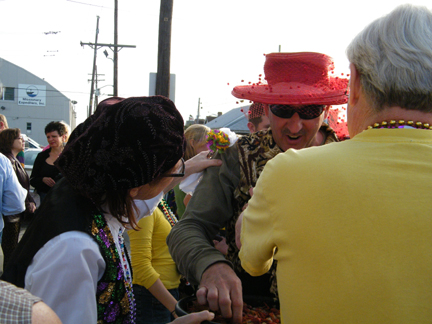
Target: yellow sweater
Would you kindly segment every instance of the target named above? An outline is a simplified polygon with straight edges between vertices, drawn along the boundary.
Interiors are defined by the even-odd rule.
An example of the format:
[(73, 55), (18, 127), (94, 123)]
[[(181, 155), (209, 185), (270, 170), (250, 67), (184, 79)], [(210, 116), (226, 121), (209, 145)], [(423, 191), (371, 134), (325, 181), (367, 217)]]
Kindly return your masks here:
[(132, 230), (128, 231), (131, 247), (131, 260), (133, 272), (133, 284), (137, 284), (143, 286), (147, 289), (153, 285), (159, 277), (166, 289), (171, 289), (178, 288), (180, 281), (180, 275), (177, 270), (176, 266), (169, 253), (166, 243), (166, 238), (172, 227), (158, 207), (153, 214), (140, 220), (138, 224), (142, 230), (136, 231)]
[(277, 278), (283, 323), (431, 323), (432, 316), (432, 131), (411, 129), (373, 129), (365, 131), (348, 141), (296, 151), (290, 150), (277, 156), (267, 164), (254, 190), (254, 194), (244, 214), (241, 237), (242, 245), (240, 256), (243, 268), (253, 275), (260, 275), (266, 272), (271, 264), (273, 257), (278, 260)]

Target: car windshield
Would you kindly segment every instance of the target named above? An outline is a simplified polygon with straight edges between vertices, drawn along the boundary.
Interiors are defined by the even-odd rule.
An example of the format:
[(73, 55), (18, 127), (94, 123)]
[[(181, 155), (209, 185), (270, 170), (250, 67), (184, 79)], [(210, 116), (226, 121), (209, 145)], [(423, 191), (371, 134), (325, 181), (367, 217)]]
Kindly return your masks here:
[(25, 141), (25, 145), (26, 149), (31, 148), (37, 148), (37, 149), (41, 148), (41, 145), (31, 138), (26, 135), (27, 134), (22, 134), (23, 137)]
[(36, 150), (28, 150), (26, 151), (24, 156), (25, 160), (25, 165), (33, 165), (35, 160), (37, 156), (40, 151)]

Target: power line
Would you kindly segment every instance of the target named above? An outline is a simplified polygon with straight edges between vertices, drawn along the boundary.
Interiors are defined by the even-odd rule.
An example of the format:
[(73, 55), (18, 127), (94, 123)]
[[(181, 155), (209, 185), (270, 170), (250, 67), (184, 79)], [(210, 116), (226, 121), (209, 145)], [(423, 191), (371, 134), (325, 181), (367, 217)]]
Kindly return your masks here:
[(92, 4), (78, 1), (71, 0), (67, 0), (67, 1), (80, 4), (85, 5), (97, 7), (104, 8), (112, 9), (112, 7), (108, 7), (99, 5)]
[[(83, 5), (92, 6), (101, 8), (106, 9), (115, 9), (111, 6), (107, 6), (97, 5), (89, 3), (73, 0), (66, 0), (66, 1), (75, 3)], [(158, 17), (158, 15), (156, 14), (151, 14), (144, 12), (140, 12), (140, 16)], [(132, 9), (119, 9), (119, 11), (124, 12), (136, 13), (136, 11)]]

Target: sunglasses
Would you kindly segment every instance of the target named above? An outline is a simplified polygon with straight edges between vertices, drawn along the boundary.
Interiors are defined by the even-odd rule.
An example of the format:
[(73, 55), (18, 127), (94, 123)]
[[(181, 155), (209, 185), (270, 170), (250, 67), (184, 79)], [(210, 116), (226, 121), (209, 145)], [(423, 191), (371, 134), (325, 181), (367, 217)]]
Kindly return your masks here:
[(314, 119), (320, 116), (324, 110), (325, 105), (316, 105), (294, 106), (288, 105), (270, 104), (269, 107), (272, 113), (276, 116), (282, 118), (291, 118), (296, 112), (301, 119), (307, 120)]
[(176, 173), (168, 174), (161, 175), (161, 177), (184, 177), (185, 173), (185, 163), (183, 158), (181, 158), (181, 165), (177, 171)]

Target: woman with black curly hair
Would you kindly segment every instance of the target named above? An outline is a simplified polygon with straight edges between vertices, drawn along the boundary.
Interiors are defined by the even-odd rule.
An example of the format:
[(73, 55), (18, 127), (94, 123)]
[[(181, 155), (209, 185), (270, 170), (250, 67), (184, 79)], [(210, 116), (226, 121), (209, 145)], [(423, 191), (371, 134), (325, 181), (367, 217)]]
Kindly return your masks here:
[[(183, 119), (171, 100), (160, 96), (155, 97), (111, 98), (100, 103), (96, 112), (74, 130), (65, 148), (55, 164), (64, 177), (55, 184), (37, 211), (34, 220), (30, 225), (19, 244), (9, 265), (5, 270), (3, 278), (42, 298), (57, 314), (64, 324), (81, 323), (135, 323), (136, 308), (132, 287), (132, 271), (122, 235), (126, 228), (139, 229), (136, 222), (148, 213), (143, 213), (145, 201), (159, 196), (174, 178), (184, 173), (184, 165), (181, 160), (184, 150)], [(212, 315), (206, 311), (197, 320), (180, 318), (174, 323), (198, 323), (205, 319), (211, 319)]]
[(68, 130), (64, 122), (56, 121), (51, 121), (45, 128), (45, 132), (49, 146), (49, 148), (39, 153), (35, 160), (30, 180), (31, 185), (35, 188), (40, 197), (40, 201), (42, 202), (49, 191), (61, 177), (59, 170), (55, 167), (54, 163), (58, 158), (62, 152), (66, 142)]

